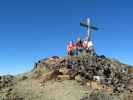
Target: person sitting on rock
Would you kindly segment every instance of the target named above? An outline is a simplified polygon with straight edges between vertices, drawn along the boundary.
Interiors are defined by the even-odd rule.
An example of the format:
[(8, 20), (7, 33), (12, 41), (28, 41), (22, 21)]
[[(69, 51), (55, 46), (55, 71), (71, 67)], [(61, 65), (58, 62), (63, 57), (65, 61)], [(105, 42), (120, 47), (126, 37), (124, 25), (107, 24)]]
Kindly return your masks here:
[(79, 38), (78, 38), (76, 43), (76, 47), (77, 55), (81, 54), (83, 51), (83, 43), (81, 39)]
[(68, 55), (73, 56), (74, 54), (74, 50), (75, 46), (73, 42), (74, 41), (70, 41), (67, 47), (67, 49)]

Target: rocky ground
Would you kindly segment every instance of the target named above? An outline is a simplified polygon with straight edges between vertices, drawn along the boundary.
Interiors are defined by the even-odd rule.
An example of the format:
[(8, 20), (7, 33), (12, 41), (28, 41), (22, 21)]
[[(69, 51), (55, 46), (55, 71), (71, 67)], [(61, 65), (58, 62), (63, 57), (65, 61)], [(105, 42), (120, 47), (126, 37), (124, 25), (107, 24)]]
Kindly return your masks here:
[(132, 66), (120, 63), (119, 61), (112, 59), (104, 57), (106, 56), (90, 55), (82, 55), (84, 56), (74, 57), (69, 57), (71, 56), (63, 57), (58, 57), (56, 56), (49, 58), (42, 59), (36, 63), (35, 63), (34, 67), (32, 71), (27, 73), (15, 76), (8, 75), (0, 77), (0, 100), (133, 100), (133, 78), (132, 76), (133, 70)]

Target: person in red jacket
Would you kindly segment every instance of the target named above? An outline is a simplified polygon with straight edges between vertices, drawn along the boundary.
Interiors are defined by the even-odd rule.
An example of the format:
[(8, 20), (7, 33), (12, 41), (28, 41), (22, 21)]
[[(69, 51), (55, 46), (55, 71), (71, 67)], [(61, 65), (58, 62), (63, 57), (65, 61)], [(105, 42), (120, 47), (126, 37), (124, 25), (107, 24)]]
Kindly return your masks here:
[(68, 55), (73, 56), (74, 54), (75, 45), (74, 44), (72, 41), (70, 41), (67, 47), (67, 49)]

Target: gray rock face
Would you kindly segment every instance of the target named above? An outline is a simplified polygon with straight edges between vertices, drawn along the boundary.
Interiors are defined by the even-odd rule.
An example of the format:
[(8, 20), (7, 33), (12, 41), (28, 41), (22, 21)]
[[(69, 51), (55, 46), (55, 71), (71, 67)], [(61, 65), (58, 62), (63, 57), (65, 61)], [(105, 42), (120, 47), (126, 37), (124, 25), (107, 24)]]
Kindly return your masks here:
[(37, 63), (36, 64), (35, 68), (40, 68), (40, 65), (46, 69), (51, 70), (58, 70), (63, 67), (65, 67), (69, 69), (69, 74), (73, 80), (77, 75), (81, 75), (80, 76), (83, 82), (90, 80), (94, 80), (94, 76), (99, 76), (101, 78), (100, 80), (102, 84), (111, 85), (113, 86), (114, 90), (114, 92), (123, 92), (127, 87), (128, 82), (129, 78), (128, 71), (128, 65), (123, 64), (116, 60), (107, 58), (106, 57), (102, 55), (103, 56), (93, 55), (85, 55), (83, 56), (73, 57), (59, 58), (50, 58), (45, 60), (41, 60)]
[(120, 98), (116, 96), (112, 96), (107, 94), (103, 92), (96, 91), (95, 93), (94, 91), (88, 96), (86, 96), (80, 99), (81, 100), (122, 100)]
[(14, 83), (15, 77), (11, 75), (6, 75), (4, 76), (0, 76), (0, 90), (4, 88), (13, 86), (13, 85), (15, 82)]
[(13, 89), (14, 84), (15, 86), (16, 81), (15, 77), (11, 75), (3, 75), (5, 76), (0, 76), (0, 100), (8, 100), (5, 98), (7, 98), (9, 94), (10, 96), (10, 94)]
[(126, 88), (128, 81), (129, 77), (128, 79), (128, 67), (125, 65), (117, 61), (110, 59), (107, 58), (103, 56), (86, 56), (82, 57), (76, 58), (79, 59), (72, 64), (73, 68), (73, 70), (77, 72), (77, 74), (78, 74), (85, 80), (93, 80), (94, 75), (95, 76), (99, 76), (102, 77), (101, 82), (104, 84), (109, 85), (113, 85), (114, 87), (114, 91), (121, 92)]

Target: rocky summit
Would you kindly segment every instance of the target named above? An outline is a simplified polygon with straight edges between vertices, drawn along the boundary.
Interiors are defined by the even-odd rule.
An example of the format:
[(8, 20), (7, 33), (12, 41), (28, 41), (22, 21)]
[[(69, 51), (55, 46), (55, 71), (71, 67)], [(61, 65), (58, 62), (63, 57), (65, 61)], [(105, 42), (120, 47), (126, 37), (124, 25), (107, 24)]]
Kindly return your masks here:
[(133, 100), (133, 67), (122, 63), (114, 59), (108, 58), (102, 55), (102, 56), (86, 54), (87, 55), (77, 56), (70, 56), (62, 57), (54, 56), (52, 57), (39, 60), (38, 62), (34, 64), (34, 68), (29, 72), (14, 76), (9, 75), (1, 76), (0, 77), (0, 100)]

